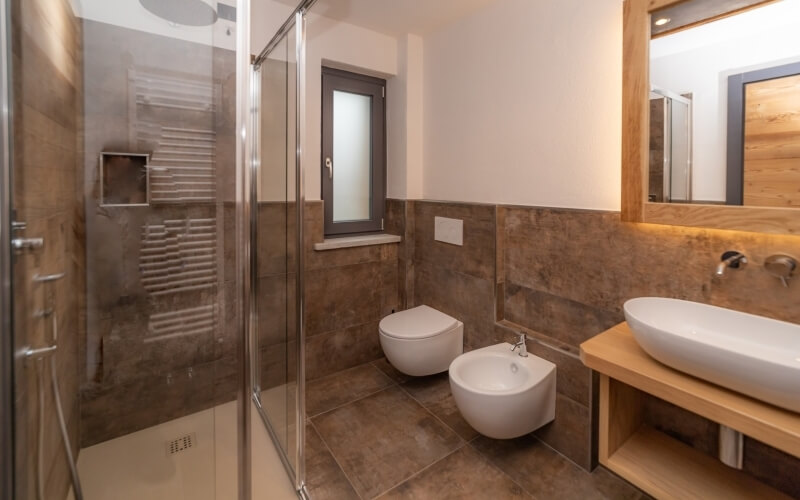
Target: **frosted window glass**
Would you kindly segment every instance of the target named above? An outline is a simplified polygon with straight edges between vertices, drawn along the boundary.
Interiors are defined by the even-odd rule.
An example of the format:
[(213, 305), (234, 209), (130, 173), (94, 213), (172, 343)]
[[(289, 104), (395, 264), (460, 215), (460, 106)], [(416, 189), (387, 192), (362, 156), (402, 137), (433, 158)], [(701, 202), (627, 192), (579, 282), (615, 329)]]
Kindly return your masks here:
[(371, 195), (371, 97), (335, 90), (333, 96), (333, 222), (365, 220), (370, 219)]

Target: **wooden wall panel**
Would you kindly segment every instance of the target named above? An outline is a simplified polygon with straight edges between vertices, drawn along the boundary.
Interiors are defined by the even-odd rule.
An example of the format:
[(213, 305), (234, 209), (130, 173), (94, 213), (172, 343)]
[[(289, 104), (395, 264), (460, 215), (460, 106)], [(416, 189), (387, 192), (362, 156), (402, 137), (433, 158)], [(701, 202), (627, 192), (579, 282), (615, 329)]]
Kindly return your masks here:
[(745, 91), (745, 99), (744, 206), (800, 207), (800, 123), (800, 74), (747, 84)]

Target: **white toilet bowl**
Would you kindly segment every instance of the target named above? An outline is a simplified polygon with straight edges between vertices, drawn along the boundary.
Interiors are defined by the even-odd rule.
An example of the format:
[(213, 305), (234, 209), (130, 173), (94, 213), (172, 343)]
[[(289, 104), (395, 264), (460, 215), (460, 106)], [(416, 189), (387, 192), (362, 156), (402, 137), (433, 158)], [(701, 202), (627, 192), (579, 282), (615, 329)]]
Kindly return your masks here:
[(386, 357), (397, 370), (412, 376), (426, 376), (446, 371), (453, 360), (463, 352), (463, 323), (443, 313), (425, 305), (424, 305), (389, 315), (381, 320), (379, 327), (380, 343)]
[(550, 362), (530, 354), (525, 358), (512, 351), (512, 344), (502, 343), (466, 353), (455, 359), (450, 366), (449, 375), (452, 394), (463, 417), (479, 433), (494, 439), (508, 439), (525, 435), (555, 419), (556, 379), (556, 366)]

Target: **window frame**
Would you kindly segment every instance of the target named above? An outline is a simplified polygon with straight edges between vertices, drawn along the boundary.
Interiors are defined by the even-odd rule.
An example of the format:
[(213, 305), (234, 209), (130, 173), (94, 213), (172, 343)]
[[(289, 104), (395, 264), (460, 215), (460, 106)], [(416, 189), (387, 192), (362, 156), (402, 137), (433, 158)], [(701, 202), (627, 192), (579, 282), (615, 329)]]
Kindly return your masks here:
[[(326, 237), (331, 237), (378, 232), (382, 231), (385, 212), (386, 186), (386, 115), (385, 80), (378, 78), (322, 66), (322, 111), (321, 115), (322, 129), (320, 165), (321, 179), (321, 192), (324, 208), (324, 233)], [(326, 158), (332, 158), (334, 173), (336, 168), (336, 160), (333, 154), (333, 94), (335, 90), (372, 97), (371, 118), (372, 141), (371, 154), (371, 189), (370, 218), (365, 220), (333, 222), (333, 187), (334, 181), (325, 164)]]

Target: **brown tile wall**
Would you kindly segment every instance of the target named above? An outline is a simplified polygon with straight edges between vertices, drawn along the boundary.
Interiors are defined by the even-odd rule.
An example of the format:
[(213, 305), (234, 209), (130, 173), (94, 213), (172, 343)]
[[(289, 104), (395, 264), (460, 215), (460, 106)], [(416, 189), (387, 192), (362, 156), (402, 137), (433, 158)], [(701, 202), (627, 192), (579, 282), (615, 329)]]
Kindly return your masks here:
[[(800, 254), (800, 238), (739, 232), (621, 223), (619, 213), (524, 207), (503, 207), (505, 227), (503, 256), (505, 272), (504, 312), (506, 321), (532, 330), (534, 336), (576, 353), (581, 342), (624, 320), (622, 305), (626, 299), (641, 296), (665, 296), (702, 302), (800, 323), (798, 288), (785, 288), (761, 269), (764, 259), (772, 253)], [(559, 368), (557, 421), (538, 433), (541, 438), (582, 466), (591, 465), (590, 414), (591, 372), (573, 358), (533, 344), (532, 350), (556, 362)], [(648, 422), (712, 455), (716, 453), (717, 425), (654, 399), (648, 402)], [(771, 466), (751, 460), (745, 469), (795, 496), (798, 492), (791, 481), (796, 475), (800, 462), (753, 441), (748, 441), (745, 455), (759, 456)], [(721, 253), (730, 249), (743, 251), (751, 262), (742, 272), (730, 271), (722, 280), (712, 275)], [(767, 470), (780, 471), (792, 470), (792, 474), (768, 476)]]
[[(318, 251), (313, 250), (313, 244), (324, 240), (322, 201), (307, 202), (305, 213), (305, 268), (306, 378), (314, 379), (379, 358), (383, 354), (379, 344), (378, 323), (383, 317), (401, 309), (399, 244), (391, 244)], [(389, 201), (386, 226), (393, 229), (405, 227), (402, 217), (403, 210)], [(405, 255), (406, 247), (404, 243), (401, 249)]]
[[(59, 389), (73, 453), (77, 453), (79, 442), (79, 340), (85, 327), (83, 315), (79, 313), (85, 300), (83, 231), (82, 178), (78, 151), (82, 84), (80, 48), (81, 44), (81, 25), (66, 0), (16, 0), (11, 3), (14, 152), (13, 177), (14, 219), (27, 222), (27, 229), (15, 235), (45, 238), (42, 250), (18, 253), (14, 257), (14, 322), (16, 347), (42, 347), (52, 342), (54, 318), (58, 329), (58, 351), (54, 354), (59, 377)], [(64, 498), (69, 484), (69, 474), (51, 391), (49, 361), (37, 363), (20, 360), (15, 368), (15, 433), (18, 470), (15, 499), (36, 498), (36, 463), (38, 403), (37, 369), (44, 377), (45, 417), (43, 443), (44, 498)], [(34, 275), (66, 272), (65, 278), (50, 284), (33, 284)], [(35, 317), (35, 312), (51, 308), (57, 316)]]
[[(405, 285), (410, 305), (427, 304), (465, 321), (466, 348), (471, 349), (513, 339), (522, 330), (537, 341), (528, 341), (528, 350), (558, 365), (556, 421), (536, 432), (538, 437), (585, 469), (592, 468), (596, 460), (592, 432), (594, 375), (578, 360), (579, 343), (624, 320), (622, 305), (629, 298), (652, 295), (680, 298), (722, 306), (800, 323), (797, 287), (787, 289), (761, 269), (764, 259), (773, 252), (800, 255), (800, 238), (749, 233), (621, 223), (619, 213), (595, 211), (423, 201), (414, 201), (405, 226), (413, 225), (414, 254), (410, 255), (412, 281)], [(650, 423), (713, 455), (716, 449), (716, 428), (712, 423), (654, 400), (647, 404)], [(797, 471), (798, 461), (750, 440), (747, 452), (772, 462), (770, 468), (752, 459), (746, 468), (763, 479), (768, 470)], [(433, 241), (433, 216), (445, 216), (464, 220), (464, 247), (460, 247)], [(743, 272), (731, 271), (723, 280), (711, 276), (721, 253), (729, 249), (741, 250), (752, 262)], [(797, 495), (787, 481), (794, 473), (771, 478), (771, 484)]]
[(294, 242), (296, 238), (296, 209), (294, 203), (274, 202), (260, 202), (258, 209), (257, 273), (258, 279), (256, 294), (259, 314), (258, 327), (258, 340), (260, 359), (260, 381), (262, 390), (285, 384), (295, 378), (293, 369), (296, 365), (295, 349), (288, 343), (295, 335), (296, 274), (293, 270), (295, 265), (296, 246)]
[[(85, 92), (83, 149), (85, 178), (82, 193), (86, 193), (87, 291), (87, 333), (82, 343), (81, 440), (84, 447), (207, 408), (235, 398), (237, 360), (236, 310), (234, 306), (234, 174), (235, 58), (232, 52), (92, 21), (84, 21), (83, 39)], [(215, 162), (217, 184), (214, 201), (200, 202), (160, 203), (153, 201), (145, 207), (109, 207), (100, 205), (99, 156), (102, 151), (150, 153), (161, 147), (161, 126), (214, 131), (216, 139)], [(156, 295), (144, 288), (140, 263), (144, 226), (171, 220), (215, 218), (213, 253), (217, 277), (210, 288)], [(217, 85), (219, 98), (213, 110), (191, 110), (135, 104), (129, 88), (129, 71), (151, 73), (166, 78), (177, 78)], [(151, 315), (214, 304), (216, 325), (208, 330), (148, 342)]]
[[(413, 275), (413, 291), (409, 300), (409, 306), (427, 305), (444, 312), (463, 322), (465, 326), (465, 350), (491, 345), (498, 338), (494, 330), (496, 265), (495, 253), (496, 235), (495, 205), (465, 204), (424, 201), (413, 201), (413, 238), (414, 246), (412, 259)], [(434, 241), (434, 219), (437, 216), (464, 220), (463, 247)]]

